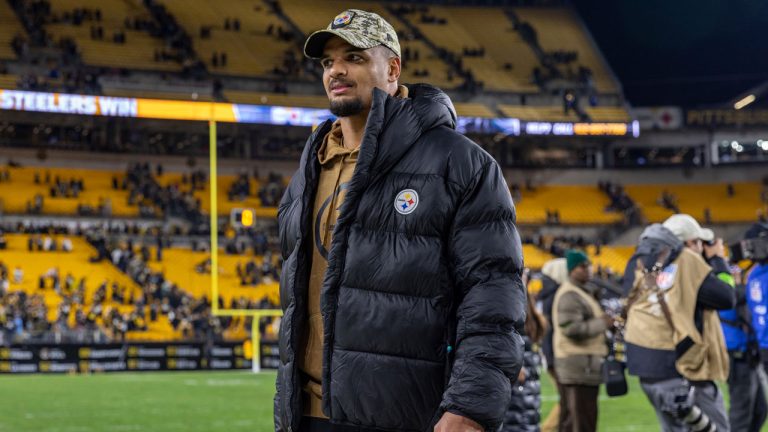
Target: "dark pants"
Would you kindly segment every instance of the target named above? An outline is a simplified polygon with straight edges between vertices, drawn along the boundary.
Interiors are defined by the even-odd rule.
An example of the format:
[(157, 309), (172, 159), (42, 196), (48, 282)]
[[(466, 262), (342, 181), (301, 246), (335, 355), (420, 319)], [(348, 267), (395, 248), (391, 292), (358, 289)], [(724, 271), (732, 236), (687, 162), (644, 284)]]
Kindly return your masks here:
[(730, 363), (730, 370), (728, 381), (730, 396), (729, 421), (733, 432), (759, 432), (768, 415), (768, 408), (763, 390), (760, 383), (757, 366), (752, 366), (744, 359), (736, 359), (731, 356)]
[(561, 384), (560, 389), (560, 415), (559, 432), (594, 432), (597, 428), (599, 386)]
[(337, 425), (331, 424), (328, 420), (309, 417), (302, 417), (298, 432), (379, 432), (378, 430), (361, 427), (342, 425)]

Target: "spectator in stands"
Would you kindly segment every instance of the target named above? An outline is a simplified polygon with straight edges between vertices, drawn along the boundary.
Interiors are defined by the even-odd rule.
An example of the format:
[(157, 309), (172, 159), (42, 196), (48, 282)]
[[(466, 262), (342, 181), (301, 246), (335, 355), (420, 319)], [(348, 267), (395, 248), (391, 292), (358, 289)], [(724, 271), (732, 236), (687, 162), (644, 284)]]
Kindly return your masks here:
[(65, 237), (62, 239), (62, 243), (61, 248), (63, 252), (71, 252), (73, 251), (73, 247), (71, 239), (69, 237)]
[[(283, 327), (282, 341), (308, 339), (284, 350), (275, 405), (276, 431), (332, 429), (324, 418), (321, 387), (333, 387), (333, 422), (354, 423), (359, 430), (387, 429), (396, 430), (477, 431), (499, 429), (509, 402), (510, 378), (518, 376), (523, 342), (514, 329), (523, 324), (525, 294), (521, 282), (521, 245), (515, 229), (513, 202), (498, 165), (475, 145), (452, 130), (455, 116), (446, 95), (432, 86), (400, 86), (400, 46), (393, 27), (376, 14), (354, 9), (340, 13), (327, 29), (312, 33), (305, 45), (306, 56), (319, 59), (324, 70), (323, 81), (336, 122), (325, 122), (310, 136), (301, 164), (312, 169), (296, 171), (280, 205), (279, 217), (285, 267), (293, 272), (281, 288), (286, 322), (308, 315), (305, 326)], [(446, 354), (457, 359), (446, 371), (430, 376), (423, 360), (414, 360), (414, 354), (431, 345), (443, 364)], [(444, 214), (454, 215), (450, 229), (438, 228), (429, 235), (443, 240), (434, 243), (410, 240), (405, 231), (440, 225)], [(394, 274), (453, 274), (430, 286)], [(328, 346), (323, 318), (332, 317), (345, 334), (336, 333), (336, 343)], [(456, 200), (428, 186), (455, 182), (463, 200)], [(309, 238), (315, 230), (302, 228), (302, 217), (310, 211), (320, 239), (314, 243)], [(421, 328), (435, 328), (435, 334), (411, 342), (406, 337)], [(449, 312), (426, 298), (441, 298), (463, 313)], [(363, 235), (356, 235), (352, 215), (367, 222)], [(438, 206), (420, 206), (417, 201), (425, 192)], [(296, 255), (294, 244), (311, 244), (312, 252)], [(410, 287), (421, 291), (420, 298), (399, 295)], [(334, 368), (322, 368), (323, 358), (333, 358)], [(433, 258), (428, 260), (404, 257), (402, 252)], [(385, 293), (392, 301), (373, 301)], [(363, 311), (370, 320), (352, 318)], [(343, 266), (338, 265), (339, 256), (349, 257)], [(382, 254), (381, 244), (395, 244)], [(359, 351), (348, 357), (344, 347)], [(351, 289), (353, 284), (364, 284), (366, 289)], [(302, 413), (298, 400), (308, 400)], [(450, 156), (438, 147), (451, 147)], [(384, 30), (371, 34), (371, 26)], [(351, 318), (355, 324), (339, 324)], [(414, 402), (423, 408), (412, 410)], [(417, 173), (425, 179), (413, 180)]]
[(677, 213), (681, 213), (677, 203), (677, 197), (665, 189), (663, 190), (660, 198), (659, 199), (659, 203), (661, 206), (670, 210), (677, 214)]
[(49, 236), (45, 236), (43, 240), (43, 250), (46, 251), (55, 251), (56, 249), (56, 243), (54, 239), (53, 239)]
[(13, 279), (13, 283), (18, 285), (22, 283), (23, 281), (24, 275), (24, 271), (18, 266), (16, 266), (14, 270)]
[[(711, 230), (702, 229), (696, 220), (689, 215), (678, 214), (670, 217), (662, 224), (650, 225), (641, 235), (637, 250), (628, 263), (624, 275), (623, 290), (628, 306), (625, 336), (627, 365), (630, 374), (640, 377), (641, 386), (655, 410), (663, 430), (684, 430), (688, 427), (668, 407), (674, 394), (681, 391), (693, 391), (694, 403), (710, 418), (718, 430), (730, 430), (722, 395), (714, 381), (724, 380), (728, 377), (726, 348), (716, 310), (732, 309), (735, 304), (734, 292), (730, 285), (717, 277), (704, 259), (723, 255), (722, 244), (715, 246), (704, 245), (702, 240), (712, 240), (714, 236)], [(704, 342), (694, 352), (707, 357), (708, 362), (692, 364), (688, 351), (682, 352), (677, 348), (682, 340), (694, 336)], [(648, 276), (635, 281), (635, 269), (641, 269)], [(642, 312), (658, 308), (659, 314)], [(657, 290), (664, 290), (661, 296)]]
[(591, 265), (588, 257), (583, 252), (571, 250), (566, 255), (568, 278), (557, 291), (553, 304), (553, 340), (556, 374), (561, 391), (559, 431), (589, 432), (597, 430), (598, 406), (597, 402), (599, 386), (602, 380), (601, 371), (603, 359), (608, 354), (605, 335), (606, 330), (613, 326), (613, 319), (604, 313), (597, 298), (597, 293), (589, 282), (592, 276)]

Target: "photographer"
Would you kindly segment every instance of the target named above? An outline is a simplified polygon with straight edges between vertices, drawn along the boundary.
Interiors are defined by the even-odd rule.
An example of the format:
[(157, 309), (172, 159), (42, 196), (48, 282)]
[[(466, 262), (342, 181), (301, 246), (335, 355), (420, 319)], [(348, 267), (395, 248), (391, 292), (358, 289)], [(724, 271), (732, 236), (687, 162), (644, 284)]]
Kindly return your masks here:
[(703, 230), (691, 215), (672, 215), (663, 225), (652, 224), (641, 235), (639, 244), (625, 271), (624, 292), (627, 297), (626, 348), (628, 373), (639, 377), (643, 389), (655, 410), (663, 431), (707, 430), (710, 421), (721, 432), (730, 430), (722, 395), (714, 381), (726, 379), (728, 374), (728, 359), (718, 316), (715, 311), (734, 308), (735, 298), (732, 287), (717, 277), (701, 255), (709, 259), (722, 255), (722, 247), (704, 246), (703, 240), (711, 241), (714, 236), (711, 230)]
[(730, 363), (728, 382), (730, 398), (729, 419), (732, 431), (739, 432), (759, 432), (766, 419), (768, 412), (764, 392), (760, 384), (759, 373), (760, 358), (758, 343), (752, 324), (751, 314), (747, 305), (746, 288), (742, 282), (741, 269), (737, 266), (733, 266), (730, 273), (722, 272), (718, 273), (719, 278), (727, 282), (732, 281), (736, 291), (737, 303), (735, 308), (719, 312), (728, 351)]
[(747, 276), (746, 287), (746, 294), (747, 304), (752, 316), (752, 323), (759, 346), (764, 368), (768, 370), (768, 223), (759, 223), (754, 225), (746, 232), (744, 241), (732, 248), (733, 260), (749, 259), (753, 265)]

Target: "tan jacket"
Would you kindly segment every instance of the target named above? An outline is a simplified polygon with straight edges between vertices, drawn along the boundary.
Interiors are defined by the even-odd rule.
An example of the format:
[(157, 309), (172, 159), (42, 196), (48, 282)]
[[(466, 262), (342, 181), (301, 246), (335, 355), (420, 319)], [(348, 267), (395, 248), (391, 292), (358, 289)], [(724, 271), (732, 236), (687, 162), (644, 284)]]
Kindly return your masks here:
[(604, 313), (600, 305), (591, 292), (567, 280), (557, 291), (553, 305), (553, 338), (555, 361), (555, 369), (561, 384), (598, 385), (602, 382), (601, 369), (604, 358), (608, 352), (605, 335), (606, 325), (602, 317)]
[[(626, 341), (640, 347), (663, 350), (676, 350), (677, 345), (681, 347), (691, 345), (677, 360), (675, 365), (679, 374), (692, 381), (715, 380), (724, 380), (728, 378), (729, 364), (726, 347), (717, 311), (706, 309), (702, 310), (702, 333), (695, 326), (694, 317), (699, 288), (711, 269), (701, 256), (685, 247), (676, 260), (662, 271), (656, 282), (663, 291), (671, 316), (674, 329), (668, 324), (658, 300), (658, 295), (647, 290), (643, 291), (628, 312), (625, 336)], [(642, 282), (642, 274), (636, 274), (635, 283)]]

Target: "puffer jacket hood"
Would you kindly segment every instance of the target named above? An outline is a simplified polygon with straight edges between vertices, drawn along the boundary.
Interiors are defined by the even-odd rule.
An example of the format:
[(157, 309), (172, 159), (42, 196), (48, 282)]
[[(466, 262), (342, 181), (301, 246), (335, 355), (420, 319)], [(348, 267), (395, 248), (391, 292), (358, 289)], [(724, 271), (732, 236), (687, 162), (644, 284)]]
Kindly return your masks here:
[[(324, 330), (322, 380), (323, 410), (333, 423), (392, 431), (430, 431), (446, 410), (471, 418), (490, 430), (496, 430), (502, 423), (511, 393), (511, 382), (521, 368), (523, 343), (515, 328), (524, 322), (526, 296), (520, 278), (523, 265), (520, 239), (515, 226), (515, 209), (500, 168), (488, 153), (455, 131), (456, 115), (449, 98), (440, 90), (428, 85), (412, 85), (407, 99), (395, 98), (376, 88), (355, 167), (334, 229), (321, 291), (320, 306)], [(278, 215), (281, 246), (284, 262), (280, 285), (281, 305), (284, 312), (280, 332), (280, 359), (275, 400), (275, 427), (277, 431), (297, 431), (302, 413), (301, 380), (297, 365), (301, 334), (306, 325), (307, 288), (312, 252), (312, 221), (320, 168), (316, 151), (332, 124), (328, 120), (309, 137), (298, 169), (280, 204)], [(406, 191), (417, 198), (407, 213), (394, 205)]]

